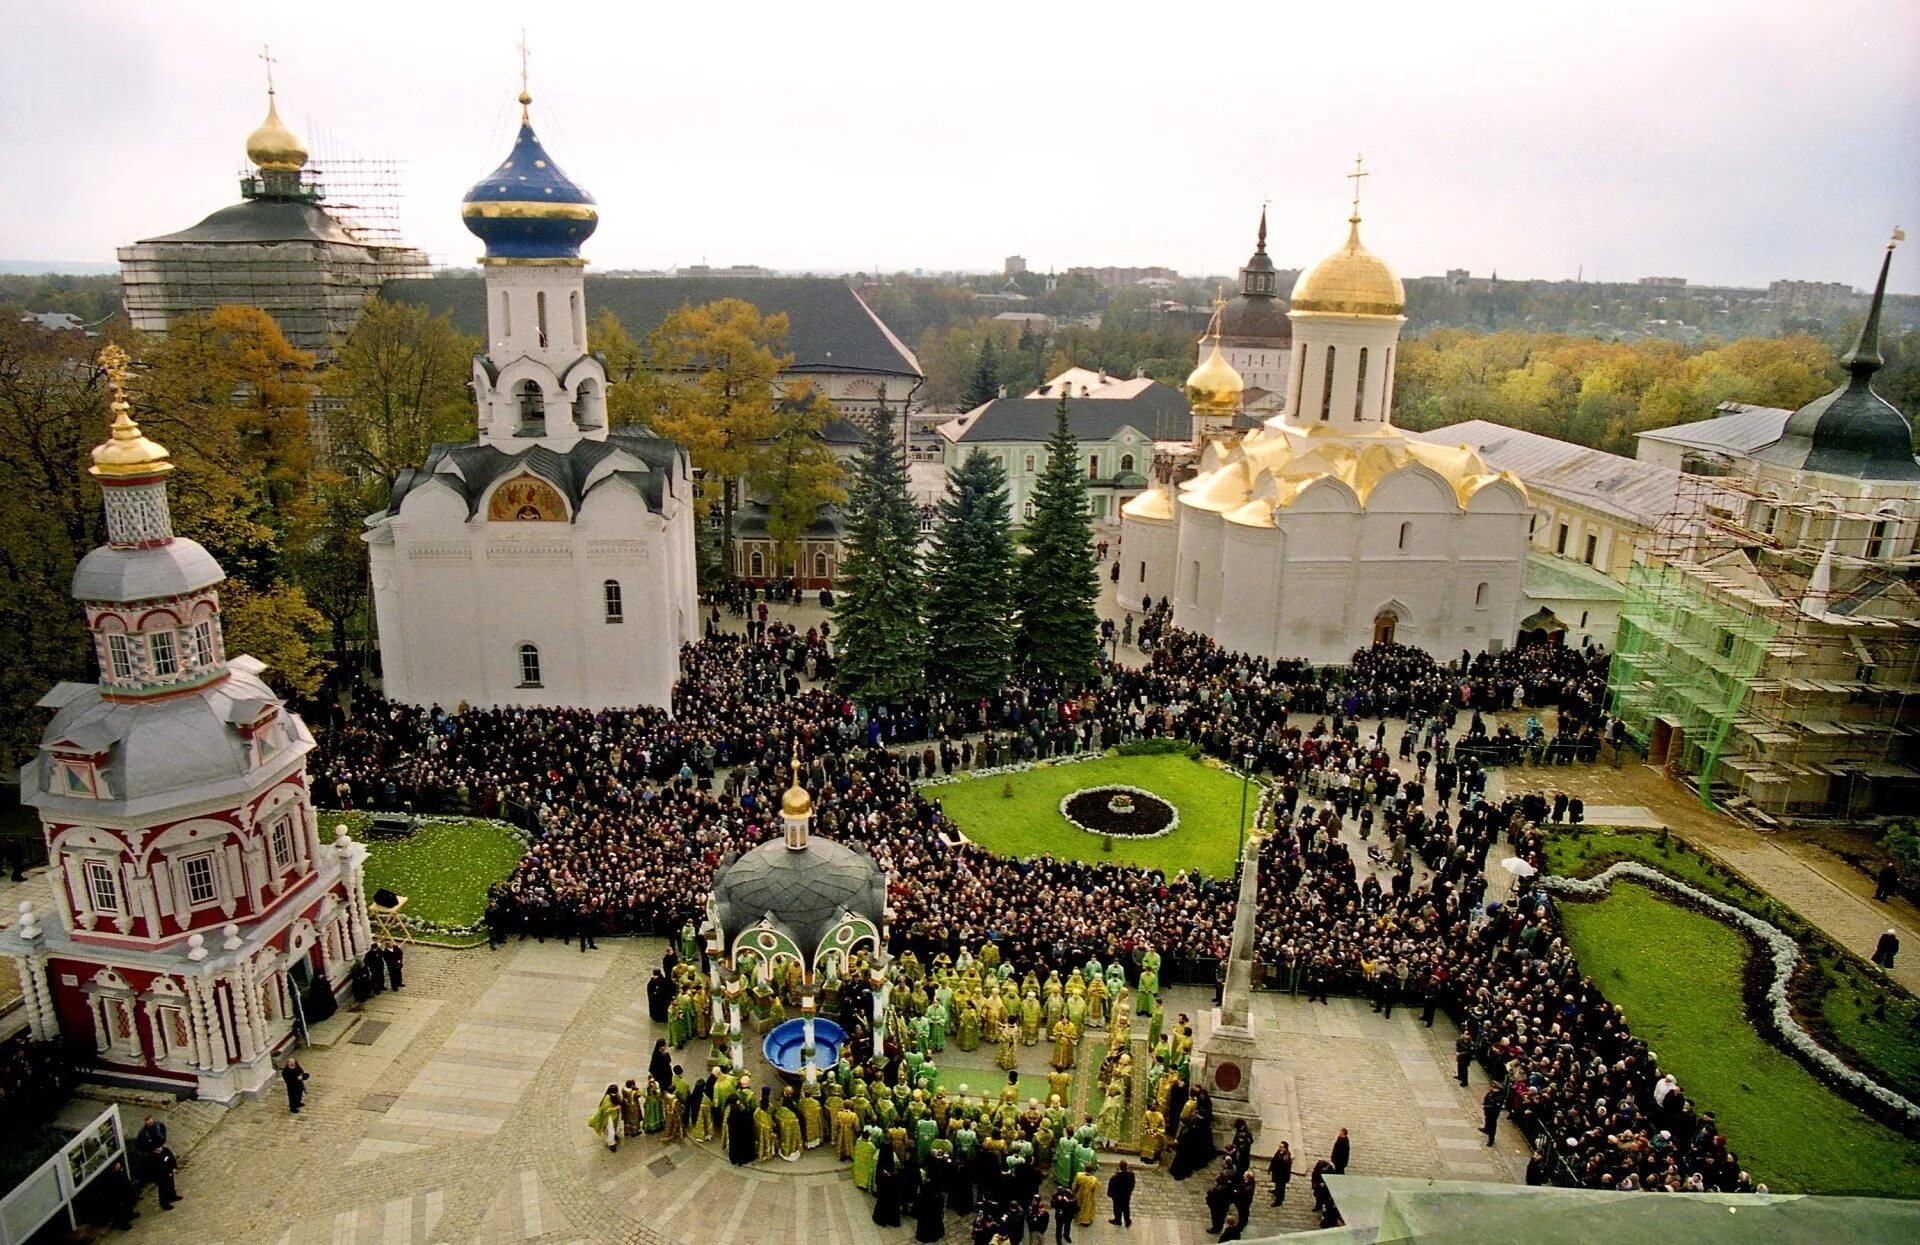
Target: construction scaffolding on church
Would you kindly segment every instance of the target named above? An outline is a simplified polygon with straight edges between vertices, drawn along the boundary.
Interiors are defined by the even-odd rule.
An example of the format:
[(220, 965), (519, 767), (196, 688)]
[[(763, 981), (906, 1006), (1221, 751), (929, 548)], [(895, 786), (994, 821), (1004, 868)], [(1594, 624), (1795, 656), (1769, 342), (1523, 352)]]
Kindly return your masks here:
[[(1879, 511), (1854, 513), (1830, 503), (1782, 499), (1739, 477), (1686, 475), (1644, 565), (1632, 566), (1610, 675), (1613, 709), (1653, 762), (1694, 787), (1708, 807), (1721, 805), (1763, 821), (1807, 817), (1859, 817), (1911, 806), (1920, 789), (1915, 743), (1920, 721), (1920, 615), (1905, 559), (1886, 560)], [(1846, 549), (1844, 534), (1821, 543), (1803, 538), (1823, 524), (1835, 533), (1862, 532), (1860, 548)], [(1774, 533), (1802, 533), (1798, 541)]]

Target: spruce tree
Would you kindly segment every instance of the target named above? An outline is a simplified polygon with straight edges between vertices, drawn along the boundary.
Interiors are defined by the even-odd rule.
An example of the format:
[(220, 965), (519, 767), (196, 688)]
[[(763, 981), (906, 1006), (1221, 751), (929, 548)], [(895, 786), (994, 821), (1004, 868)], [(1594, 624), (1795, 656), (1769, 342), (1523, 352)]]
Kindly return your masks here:
[(939, 506), (939, 524), (928, 561), (928, 641), (927, 682), (930, 687), (968, 700), (997, 695), (1004, 687), (1011, 672), (1013, 640), (1012, 583), (1015, 549), (1011, 533), (1006, 474), (999, 461), (977, 449), (949, 473), (947, 491)]
[(999, 371), (998, 354), (993, 338), (987, 337), (981, 346), (962, 401), (962, 409), (971, 411), (999, 396)]
[(834, 613), (841, 649), (836, 679), (839, 690), (866, 707), (890, 703), (917, 692), (922, 685), (926, 653), (923, 587), (918, 554), (918, 512), (907, 492), (907, 469), (883, 411), (867, 416), (866, 439), (857, 459), (846, 514), (846, 551), (841, 563), (841, 591)]
[(1015, 646), (1016, 658), (1026, 672), (1074, 686), (1092, 676), (1098, 649), (1096, 600), (1099, 592), (1084, 476), (1075, 439), (1068, 421), (1068, 396), (1062, 393), (1056, 412), (1056, 427), (1047, 449), (1047, 460), (1033, 495), (1034, 513), (1026, 528), (1027, 555), (1016, 569), (1014, 588), (1019, 617)]

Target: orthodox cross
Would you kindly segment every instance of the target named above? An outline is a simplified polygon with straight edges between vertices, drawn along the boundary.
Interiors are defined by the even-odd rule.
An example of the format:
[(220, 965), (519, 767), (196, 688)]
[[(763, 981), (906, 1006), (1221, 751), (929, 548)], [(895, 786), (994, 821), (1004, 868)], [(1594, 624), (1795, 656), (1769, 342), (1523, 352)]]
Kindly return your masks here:
[(1359, 218), (1359, 206), (1361, 191), (1361, 179), (1369, 175), (1364, 169), (1362, 156), (1357, 154), (1355, 160), (1354, 171), (1345, 176), (1354, 183), (1352, 204), (1353, 218), (1356, 222)]
[(276, 59), (271, 55), (269, 44), (263, 43), (259, 58), (265, 63), (268, 88), (269, 96), (274, 95), (273, 68)]

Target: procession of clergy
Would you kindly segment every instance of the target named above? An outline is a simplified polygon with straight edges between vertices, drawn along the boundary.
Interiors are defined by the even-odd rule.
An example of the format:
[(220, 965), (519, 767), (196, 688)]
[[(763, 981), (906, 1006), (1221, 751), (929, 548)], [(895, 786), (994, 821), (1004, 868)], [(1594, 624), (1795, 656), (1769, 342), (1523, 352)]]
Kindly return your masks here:
[[(1149, 1165), (1171, 1151), (1176, 1179), (1206, 1165), (1215, 1155), (1211, 1109), (1204, 1090), (1188, 1093), (1193, 1026), (1180, 1014), (1169, 1031), (1159, 1000), (1160, 955), (1149, 947), (1137, 954), (1135, 983), (1119, 960), (1040, 978), (1030, 969), (1020, 978), (991, 941), (978, 954), (934, 955), (929, 972), (911, 949), (890, 963), (884, 1058), (862, 1062), (844, 1058), (816, 1084), (754, 1086), (752, 1072), (732, 1065), (725, 1026), (716, 1024), (696, 933), (686, 925), (647, 987), (649, 1012), (668, 1034), (656, 1045), (645, 1084), (609, 1085), (589, 1124), (612, 1150), (624, 1136), (657, 1135), (664, 1141), (714, 1142), (735, 1165), (799, 1157), (803, 1150), (828, 1144), (850, 1166), (854, 1183), (875, 1195), (875, 1223), (897, 1225), (903, 1207), (920, 1222), (921, 1240), (938, 1240), (944, 1211), (973, 1214), (976, 1202), (1002, 1202), (1023, 1216), (1047, 1175), (1073, 1196), (1078, 1223), (1093, 1221), (1098, 1151), (1127, 1150)], [(865, 953), (856, 953), (847, 975), (830, 974), (822, 992), (823, 1011), (838, 1011), (849, 1034), (848, 1051), (873, 1048), (862, 1017), (870, 1014)], [(936, 1061), (949, 1045), (967, 1053), (992, 1044), (1008, 1080), (998, 1091), (946, 1090)], [(765, 1031), (799, 1004), (799, 968), (776, 990), (762, 983), (747, 1004), (755, 1028)], [(1019, 1099), (1018, 1047), (1051, 1042), (1047, 1103)], [(1096, 1030), (1107, 1035), (1092, 1082), (1098, 1108), (1073, 1119), (1074, 1077), (1082, 1043)], [(706, 1077), (691, 1084), (671, 1054), (705, 1035), (713, 1044)], [(1136, 1104), (1133, 1043), (1142, 1017), (1150, 1056), (1144, 1097)]]

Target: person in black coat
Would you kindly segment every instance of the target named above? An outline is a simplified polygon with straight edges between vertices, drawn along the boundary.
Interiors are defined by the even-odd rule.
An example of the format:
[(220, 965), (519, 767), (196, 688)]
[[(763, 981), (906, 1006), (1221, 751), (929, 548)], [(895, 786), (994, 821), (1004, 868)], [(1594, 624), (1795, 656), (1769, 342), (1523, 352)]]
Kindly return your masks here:
[(942, 1240), (945, 1232), (945, 1169), (948, 1161), (944, 1155), (932, 1155), (929, 1171), (923, 1179), (913, 1205), (913, 1213), (916, 1221), (915, 1240), (921, 1242), (932, 1242)]
[(650, 1058), (649, 1075), (664, 1092), (671, 1091), (674, 1081), (672, 1058), (664, 1039), (658, 1039)]
[(655, 969), (645, 987), (650, 1019), (656, 1024), (665, 1024), (669, 1019), (668, 1013), (673, 997), (673, 987), (661, 970)]
[(1314, 1210), (1331, 1210), (1333, 1205), (1325, 1177), (1334, 1172), (1333, 1164), (1324, 1158), (1316, 1161), (1310, 1175), (1310, 1182), (1315, 1198)]
[(1293, 1160), (1289, 1144), (1283, 1139), (1269, 1162), (1268, 1173), (1273, 1185), (1271, 1205), (1277, 1207), (1283, 1205), (1292, 1172)]
[(168, 1210), (180, 1199), (175, 1182), (178, 1160), (169, 1147), (163, 1144), (152, 1154), (152, 1171), (161, 1209)]
[(385, 957), (387, 972), (392, 988), (397, 991), (404, 987), (404, 953), (400, 944), (390, 941), (385, 948)]
[(1483, 1131), (1487, 1137), (1487, 1146), (1492, 1147), (1496, 1145), (1497, 1129), (1502, 1107), (1502, 1100), (1500, 1086), (1490, 1086), (1483, 1097)]
[(1875, 950), (1871, 958), (1873, 962), (1888, 970), (1892, 969), (1900, 944), (1896, 931), (1889, 928), (1877, 941)]
[(1244, 1228), (1250, 1221), (1252, 1204), (1257, 1190), (1256, 1178), (1251, 1171), (1243, 1171), (1235, 1180), (1234, 1185), (1233, 1200), (1238, 1222)]
[[(892, 1147), (882, 1145), (875, 1180), (875, 1203), (871, 1220), (876, 1226), (901, 1227), (900, 1200), (900, 1177), (895, 1169)], [(750, 1137), (752, 1130), (751, 1115), (747, 1126)]]
[(1236, 1216), (1228, 1222), (1225, 1228), (1219, 1235), (1218, 1239), (1222, 1242), (1238, 1241), (1242, 1239), (1245, 1225), (1244, 1220)]
[(1234, 1179), (1230, 1171), (1222, 1170), (1205, 1196), (1205, 1202), (1210, 1214), (1210, 1222), (1207, 1232), (1217, 1236), (1221, 1231), (1235, 1195)]
[(281, 1069), (281, 1076), (285, 1085), (290, 1113), (299, 1113), (303, 1104), (305, 1092), (305, 1082), (310, 1078), (297, 1059), (290, 1058)]
[(1126, 1161), (1121, 1160), (1118, 1169), (1108, 1182), (1106, 1191), (1113, 1208), (1113, 1215), (1109, 1221), (1111, 1225), (1131, 1227), (1131, 1200), (1138, 1180)]
[(736, 1093), (732, 1102), (727, 1105), (728, 1151), (729, 1161), (735, 1165), (749, 1165), (758, 1160), (758, 1147), (752, 1100), (749, 1096)]
[(1890, 861), (1882, 867), (1876, 876), (1876, 883), (1874, 897), (1875, 902), (1886, 902), (1897, 890), (1899, 879), (1898, 871)]
[(1347, 1128), (1341, 1128), (1332, 1147), (1330, 1157), (1333, 1174), (1344, 1174), (1350, 1159), (1351, 1145)]

